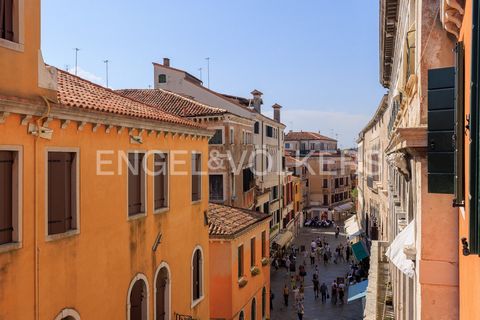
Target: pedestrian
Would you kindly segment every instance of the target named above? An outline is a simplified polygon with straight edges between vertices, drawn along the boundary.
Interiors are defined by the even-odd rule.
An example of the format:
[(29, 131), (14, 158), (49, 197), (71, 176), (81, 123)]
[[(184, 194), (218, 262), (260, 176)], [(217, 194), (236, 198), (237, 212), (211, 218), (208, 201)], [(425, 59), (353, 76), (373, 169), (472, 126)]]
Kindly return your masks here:
[(325, 251), (323, 255), (324, 266), (325, 265), (329, 264), (328, 263), (328, 253)]
[(337, 290), (338, 286), (336, 280), (334, 280), (331, 287), (331, 302), (336, 305), (337, 301)]
[(295, 304), (298, 300), (299, 292), (299, 287), (298, 289), (295, 285), (294, 288), (292, 290), (293, 297)]
[(292, 275), (290, 281), (291, 279), (291, 285), (292, 291), (296, 286), (296, 279), (294, 275)]
[(304, 258), (303, 265), (306, 266), (306, 262), (308, 254), (308, 251), (306, 250), (304, 250), (303, 253)]
[(314, 274), (318, 279), (319, 276), (319, 270), (318, 265), (315, 265)]
[(340, 230), (339, 226), (336, 226), (335, 237), (337, 240), (340, 232)]
[(312, 240), (311, 245), (311, 251), (315, 251), (316, 247), (317, 247), (317, 242), (316, 244), (315, 240)]
[(270, 294), (270, 310), (273, 310), (273, 301), (275, 297), (274, 293), (271, 291)]
[(303, 320), (304, 311), (304, 307), (303, 302), (299, 302), (297, 305), (297, 310), (298, 320)]
[(289, 290), (287, 285), (286, 283), (283, 289), (284, 304), (287, 308), (288, 306)]
[(343, 306), (344, 303), (344, 300), (345, 286), (343, 283), (340, 283), (338, 286), (338, 294), (340, 302)]
[(287, 269), (287, 274), (290, 275), (290, 266), (291, 262), (289, 258), (287, 258), (285, 264), (285, 265)]
[(320, 290), (322, 303), (325, 303), (327, 299), (328, 290), (327, 286), (324, 281), (320, 287)]
[(302, 302), (304, 301), (304, 288), (303, 284), (301, 284), (299, 290), (298, 300)]
[(312, 282), (313, 282), (314, 296), (316, 300), (319, 296), (319, 282), (318, 278), (314, 275)]
[(313, 250), (310, 254), (310, 263), (312, 267), (315, 263), (315, 254)]
[(346, 261), (348, 264), (350, 257), (351, 251), (350, 246), (351, 245), (347, 244), (346, 249)]

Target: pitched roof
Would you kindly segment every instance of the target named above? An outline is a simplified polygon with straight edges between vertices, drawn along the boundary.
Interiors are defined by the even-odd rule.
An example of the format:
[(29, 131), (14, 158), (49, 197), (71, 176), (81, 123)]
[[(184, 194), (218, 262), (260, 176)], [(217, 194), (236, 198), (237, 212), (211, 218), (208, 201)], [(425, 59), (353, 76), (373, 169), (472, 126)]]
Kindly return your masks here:
[(291, 131), (285, 135), (285, 141), (289, 141), (308, 140), (322, 140), (337, 141), (337, 140), (327, 137), (315, 132), (311, 132), (301, 131), (297, 132)]
[(120, 94), (130, 98), (159, 108), (164, 111), (178, 116), (187, 117), (210, 115), (218, 115), (226, 113), (226, 110), (209, 106), (175, 93), (162, 89), (123, 89), (121, 90), (115, 90)]
[(84, 109), (110, 113), (132, 117), (154, 120), (191, 127), (206, 128), (202, 125), (194, 122), (168, 113), (152, 106), (137, 101), (121, 95), (112, 90), (93, 83), (64, 71), (58, 69), (58, 86), (57, 97), (60, 104), (67, 106), (80, 108)]
[(231, 238), (242, 231), (243, 231), (259, 222), (269, 218), (270, 215), (259, 212), (246, 209), (237, 208), (228, 206), (210, 203), (208, 208), (209, 230), (210, 237), (218, 237)]

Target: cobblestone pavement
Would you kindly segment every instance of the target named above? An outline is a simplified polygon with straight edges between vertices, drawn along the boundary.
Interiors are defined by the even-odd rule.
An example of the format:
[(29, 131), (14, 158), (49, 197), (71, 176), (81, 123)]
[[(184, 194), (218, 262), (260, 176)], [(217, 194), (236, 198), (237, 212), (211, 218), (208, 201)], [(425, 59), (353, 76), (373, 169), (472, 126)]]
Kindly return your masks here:
[[(315, 300), (314, 296), (312, 280), (312, 268), (308, 257), (307, 262), (305, 282), (304, 320), (328, 319), (337, 320), (359, 320), (363, 318), (363, 309), (361, 299), (355, 301), (344, 305), (333, 305), (329, 299), (324, 305), (320, 299)], [(283, 301), (283, 288), (286, 283), (291, 289), (289, 278), (285, 268), (282, 268), (276, 271), (272, 266), (271, 277), (271, 289), (275, 296), (273, 302), (273, 308), (271, 315), (271, 320), (291, 320), (298, 319), (294, 306), (292, 293), (290, 293), (289, 302), (289, 306), (285, 307)], [(347, 241), (345, 237), (342, 233), (336, 240), (333, 228), (327, 229), (322, 229), (302, 228), (294, 243), (299, 249), (302, 244), (309, 250), (311, 241), (319, 236), (323, 239), (324, 235), (331, 246), (333, 252), (338, 243)], [(319, 267), (320, 284), (324, 281), (328, 287), (330, 293), (331, 288), (330, 284), (338, 277), (345, 276), (349, 269), (349, 264), (342, 262), (338, 264), (331, 263), (325, 266), (317, 261), (315, 262)], [(297, 273), (299, 264), (303, 261), (303, 255), (299, 254), (297, 258)], [(345, 295), (345, 302), (347, 299), (347, 292)]]

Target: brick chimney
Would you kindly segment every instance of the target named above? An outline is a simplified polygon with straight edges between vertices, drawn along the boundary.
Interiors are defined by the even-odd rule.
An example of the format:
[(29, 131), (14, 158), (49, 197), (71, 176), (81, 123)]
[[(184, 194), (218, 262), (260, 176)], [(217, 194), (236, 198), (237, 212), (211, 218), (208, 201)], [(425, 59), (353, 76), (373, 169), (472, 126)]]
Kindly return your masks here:
[(280, 123), (281, 121), (280, 113), (280, 109), (283, 107), (276, 103), (272, 106), (272, 107), (274, 111), (274, 120)]
[(163, 58), (163, 66), (170, 67), (170, 59), (168, 58)]
[(263, 103), (262, 97), (263, 93), (255, 89), (250, 93), (253, 95), (252, 104), (253, 107), (256, 112), (261, 113), (261, 106)]

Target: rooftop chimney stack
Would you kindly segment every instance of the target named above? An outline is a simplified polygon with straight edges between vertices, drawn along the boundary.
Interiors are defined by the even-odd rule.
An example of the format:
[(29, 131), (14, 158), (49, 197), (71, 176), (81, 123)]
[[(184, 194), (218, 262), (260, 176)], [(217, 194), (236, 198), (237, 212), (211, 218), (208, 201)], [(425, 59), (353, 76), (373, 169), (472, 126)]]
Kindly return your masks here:
[(253, 96), (252, 103), (254, 110), (258, 112), (259, 113), (261, 113), (261, 106), (263, 103), (262, 97), (263, 93), (255, 89), (251, 93)]
[(163, 58), (163, 66), (170, 67), (170, 59), (168, 58)]
[(281, 121), (280, 113), (280, 109), (283, 107), (276, 103), (272, 106), (272, 107), (274, 111), (274, 119), (275, 121), (280, 123)]

